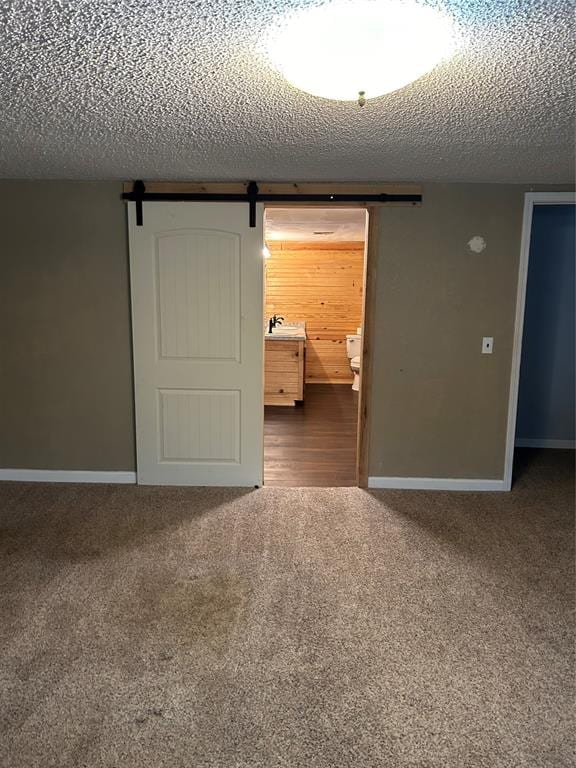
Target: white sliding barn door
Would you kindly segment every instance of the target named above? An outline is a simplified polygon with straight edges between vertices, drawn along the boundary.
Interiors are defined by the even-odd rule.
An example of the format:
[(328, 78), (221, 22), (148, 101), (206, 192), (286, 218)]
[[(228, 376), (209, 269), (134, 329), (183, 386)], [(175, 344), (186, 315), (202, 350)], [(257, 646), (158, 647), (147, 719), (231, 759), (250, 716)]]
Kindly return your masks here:
[(263, 473), (263, 210), (258, 206), (255, 228), (250, 228), (246, 203), (144, 202), (143, 227), (136, 226), (135, 204), (129, 203), (129, 228), (134, 357), (138, 483), (144, 484), (261, 486)]

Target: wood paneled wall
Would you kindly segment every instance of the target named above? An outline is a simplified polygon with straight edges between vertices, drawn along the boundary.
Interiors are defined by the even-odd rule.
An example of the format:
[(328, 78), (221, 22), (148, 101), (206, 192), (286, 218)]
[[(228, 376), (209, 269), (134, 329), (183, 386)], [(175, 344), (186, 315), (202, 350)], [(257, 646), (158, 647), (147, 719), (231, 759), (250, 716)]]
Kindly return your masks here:
[(283, 241), (268, 241), (271, 257), (266, 262), (266, 317), (276, 314), (283, 316), (286, 322), (305, 321), (307, 334), (306, 353), (306, 383), (350, 383), (353, 379), (346, 353), (345, 334), (354, 333), (361, 324), (364, 259), (364, 242), (302, 243)]

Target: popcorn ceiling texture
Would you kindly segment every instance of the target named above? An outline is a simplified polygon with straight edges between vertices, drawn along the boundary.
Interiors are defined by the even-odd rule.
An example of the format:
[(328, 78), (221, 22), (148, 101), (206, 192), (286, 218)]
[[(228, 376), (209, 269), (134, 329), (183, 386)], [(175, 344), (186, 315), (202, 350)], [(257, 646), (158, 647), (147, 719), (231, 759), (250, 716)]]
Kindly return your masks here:
[[(561, 183), (573, 181), (572, 0), (448, 0), (442, 5), (455, 17), (460, 46), (455, 56), (407, 88), (369, 102), (363, 110), (354, 103), (330, 102), (295, 90), (273, 71), (263, 54), (263, 40), (268, 30), (290, 11), (311, 3), (301, 0), (0, 0), (0, 178), (128, 179), (133, 178), (303, 180), (411, 180)], [(396, 66), (382, 51), (382, 67)]]

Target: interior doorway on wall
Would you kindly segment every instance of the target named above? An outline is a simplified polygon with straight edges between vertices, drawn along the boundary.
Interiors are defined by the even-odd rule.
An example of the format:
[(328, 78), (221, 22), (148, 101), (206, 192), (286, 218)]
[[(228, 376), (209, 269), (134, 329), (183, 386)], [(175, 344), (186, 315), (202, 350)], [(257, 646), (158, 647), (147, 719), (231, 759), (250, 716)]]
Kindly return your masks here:
[(576, 200), (574, 193), (530, 193), (526, 195), (519, 282), (519, 291), (511, 400), (511, 418), (508, 431), (506, 478), (509, 488), (512, 482), (512, 470), (520, 472), (535, 450), (566, 449), (573, 450), (576, 444), (575, 403), (575, 253)]
[(368, 213), (365, 208), (292, 207), (266, 207), (264, 226), (265, 284), (264, 293), (265, 337), (264, 366), (264, 484), (274, 486), (356, 486), (358, 482), (359, 381), (362, 363), (362, 333), (364, 316)]

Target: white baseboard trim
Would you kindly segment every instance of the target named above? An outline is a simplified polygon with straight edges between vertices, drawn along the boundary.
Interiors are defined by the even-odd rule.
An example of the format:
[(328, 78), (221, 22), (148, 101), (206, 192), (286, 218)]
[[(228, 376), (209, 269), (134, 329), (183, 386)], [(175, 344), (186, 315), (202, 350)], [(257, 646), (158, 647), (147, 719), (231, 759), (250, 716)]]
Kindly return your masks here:
[(563, 449), (576, 449), (576, 441), (572, 440), (543, 439), (521, 438), (516, 438), (515, 443), (515, 447), (536, 448)]
[(368, 477), (368, 487), (376, 489), (428, 490), (449, 491), (508, 491), (509, 489), (503, 479), (462, 479), (440, 478), (394, 477)]
[(136, 484), (136, 473), (127, 471), (78, 471), (56, 470), (12, 469), (0, 469), (0, 481), (50, 482), (59, 483), (95, 483), (118, 484)]

